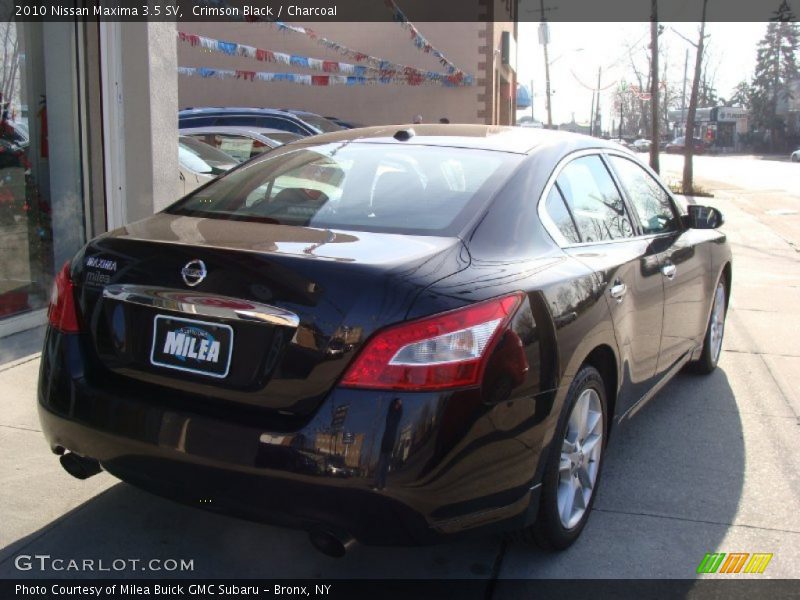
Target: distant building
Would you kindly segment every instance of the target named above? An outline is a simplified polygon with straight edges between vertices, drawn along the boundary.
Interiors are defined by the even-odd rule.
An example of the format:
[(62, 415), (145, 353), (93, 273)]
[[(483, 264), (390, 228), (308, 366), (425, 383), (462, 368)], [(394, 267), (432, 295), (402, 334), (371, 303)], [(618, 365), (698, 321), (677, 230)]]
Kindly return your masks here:
[[(740, 138), (749, 131), (749, 110), (741, 107), (718, 106), (720, 107), (705, 107), (696, 109), (694, 137), (705, 140), (712, 148), (723, 152), (740, 150), (742, 145)], [(684, 136), (686, 132), (686, 118), (688, 110), (677, 109), (668, 111), (668, 118), (674, 130), (675, 136)]]
[(576, 122), (573, 115), (572, 120), (567, 123), (563, 123), (558, 126), (558, 129), (562, 131), (569, 131), (567, 132), (586, 134), (586, 135), (590, 134), (591, 128), (589, 124), (581, 124)]

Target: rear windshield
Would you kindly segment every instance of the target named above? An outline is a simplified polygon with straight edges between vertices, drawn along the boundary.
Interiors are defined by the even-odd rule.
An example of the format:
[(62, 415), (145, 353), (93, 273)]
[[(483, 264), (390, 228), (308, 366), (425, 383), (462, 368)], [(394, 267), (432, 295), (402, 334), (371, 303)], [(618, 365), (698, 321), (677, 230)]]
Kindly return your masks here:
[(459, 232), (470, 218), (481, 209), (522, 157), (514, 154), (481, 150), (444, 147), (348, 142), (310, 146), (284, 147), (248, 163), (183, 199), (168, 209), (171, 214), (336, 229), (435, 235), (453, 235)]

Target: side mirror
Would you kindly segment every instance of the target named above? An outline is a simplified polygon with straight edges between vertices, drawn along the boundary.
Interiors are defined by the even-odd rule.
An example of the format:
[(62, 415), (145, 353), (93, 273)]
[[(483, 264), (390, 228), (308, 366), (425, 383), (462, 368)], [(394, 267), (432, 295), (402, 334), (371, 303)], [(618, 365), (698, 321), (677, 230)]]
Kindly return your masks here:
[(691, 204), (687, 206), (688, 214), (684, 216), (684, 224), (690, 228), (697, 229), (716, 229), (724, 224), (724, 219), (722, 213), (714, 207)]

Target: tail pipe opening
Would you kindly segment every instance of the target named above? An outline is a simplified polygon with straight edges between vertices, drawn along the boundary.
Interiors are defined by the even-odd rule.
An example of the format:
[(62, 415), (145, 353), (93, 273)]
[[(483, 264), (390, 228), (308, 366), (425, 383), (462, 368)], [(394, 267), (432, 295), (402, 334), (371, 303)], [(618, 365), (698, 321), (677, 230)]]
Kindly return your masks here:
[(309, 541), (317, 550), (326, 555), (335, 558), (340, 558), (344, 557), (348, 550), (354, 546), (355, 540), (351, 535), (336, 533), (327, 529), (317, 529), (309, 532)]
[(100, 464), (97, 460), (91, 458), (83, 457), (71, 452), (68, 452), (61, 455), (59, 459), (62, 466), (69, 474), (78, 479), (84, 480), (97, 474), (102, 470)]

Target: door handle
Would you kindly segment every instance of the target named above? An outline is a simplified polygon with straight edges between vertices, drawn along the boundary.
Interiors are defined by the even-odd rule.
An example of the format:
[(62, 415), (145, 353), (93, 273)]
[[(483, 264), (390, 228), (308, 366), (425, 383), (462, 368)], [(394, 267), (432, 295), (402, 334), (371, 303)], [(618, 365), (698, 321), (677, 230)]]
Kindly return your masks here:
[(621, 303), (627, 291), (627, 287), (623, 282), (618, 281), (608, 290), (611, 297), (615, 299)]
[(677, 269), (674, 264), (667, 264), (663, 266), (661, 270), (663, 275), (667, 278), (671, 280), (675, 277)]

